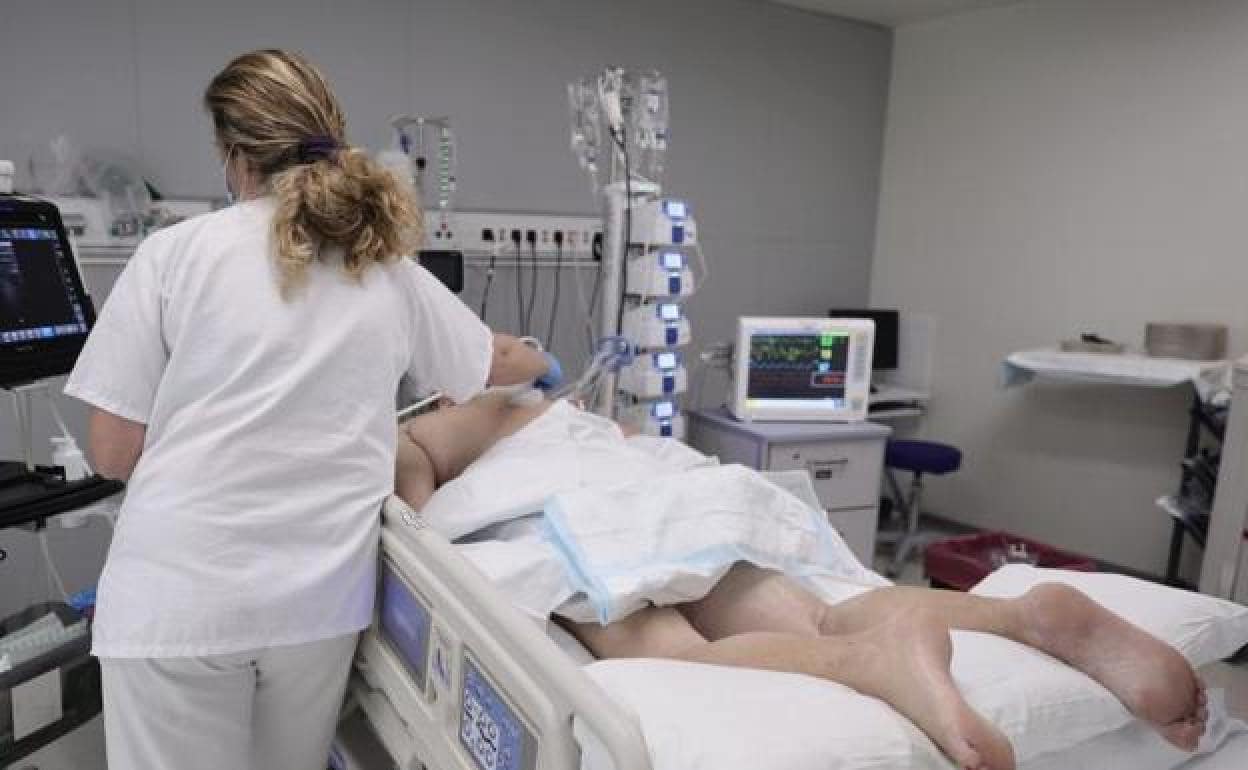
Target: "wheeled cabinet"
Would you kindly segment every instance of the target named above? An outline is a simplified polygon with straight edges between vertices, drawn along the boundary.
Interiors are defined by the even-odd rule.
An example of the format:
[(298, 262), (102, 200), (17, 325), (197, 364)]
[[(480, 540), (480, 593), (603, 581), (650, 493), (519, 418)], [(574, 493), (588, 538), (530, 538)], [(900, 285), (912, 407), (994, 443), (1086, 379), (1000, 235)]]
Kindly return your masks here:
[(891, 432), (891, 428), (873, 423), (751, 422), (738, 421), (722, 408), (688, 412), (688, 443), (699, 451), (716, 456), (724, 463), (737, 463), (763, 471), (806, 470), (810, 472), (820, 501), (830, 521), (864, 565), (870, 568), (873, 562), (885, 444)]
[(1204, 593), (1248, 603), (1248, 356), (1236, 362), (1232, 371), (1232, 391), (1231, 404), (1225, 427), (1222, 454), (1209, 524), (1207, 546), (1204, 552), (1199, 589)]

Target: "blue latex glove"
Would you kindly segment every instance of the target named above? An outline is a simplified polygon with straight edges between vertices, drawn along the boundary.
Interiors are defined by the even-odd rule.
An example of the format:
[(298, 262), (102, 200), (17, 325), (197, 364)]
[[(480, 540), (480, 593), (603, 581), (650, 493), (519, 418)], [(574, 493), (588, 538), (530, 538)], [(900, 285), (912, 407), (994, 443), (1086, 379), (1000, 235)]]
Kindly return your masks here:
[(84, 615), (88, 610), (93, 610), (96, 603), (96, 590), (93, 588), (82, 590), (69, 597), (68, 604), (75, 610)]
[(564, 376), (562, 368), (558, 360), (548, 352), (544, 352), (543, 355), (548, 365), (546, 373), (535, 380), (535, 386), (539, 389), (545, 391), (550, 391), (560, 386), (564, 380)]

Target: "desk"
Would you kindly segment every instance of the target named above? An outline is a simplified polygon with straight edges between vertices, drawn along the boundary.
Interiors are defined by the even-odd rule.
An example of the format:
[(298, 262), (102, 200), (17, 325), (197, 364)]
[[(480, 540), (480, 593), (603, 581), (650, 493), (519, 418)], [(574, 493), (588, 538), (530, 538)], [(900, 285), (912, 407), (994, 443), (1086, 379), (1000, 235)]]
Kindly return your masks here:
[(1165, 577), (1167, 584), (1181, 586), (1179, 575), (1184, 537), (1189, 536), (1203, 549), (1207, 545), (1210, 519), (1209, 504), (1198, 484), (1200, 475), (1196, 469), (1201, 463), (1202, 429), (1222, 442), (1225, 422), (1225, 405), (1229, 400), (1228, 379), (1230, 364), (1225, 361), (1192, 361), (1151, 357), (1137, 354), (1068, 353), (1049, 350), (1035, 350), (1011, 353), (1002, 364), (1002, 387), (1021, 385), (1037, 378), (1062, 382), (1107, 386), (1159, 388), (1190, 386), (1192, 390), (1189, 423), (1178, 493), (1157, 500), (1158, 506), (1172, 518), (1172, 535)]
[(868, 398), (869, 408), (868, 415), (871, 420), (886, 420), (921, 417), (931, 396), (928, 392), (892, 385), (885, 384), (879, 386)]
[(1248, 356), (1235, 363), (1232, 379), (1233, 393), (1225, 427), (1222, 457), (1218, 474), (1200, 580), (1200, 590), (1204, 593), (1231, 599), (1243, 603), (1248, 602), (1248, 471), (1248, 388)]
[(92, 476), (82, 480), (71, 482), (48, 480), (40, 481), (34, 479), (8, 483), (0, 487), (0, 529), (32, 524), (41, 527), (47, 518), (80, 509), (121, 492), (124, 488), (123, 483)]
[(700, 451), (717, 456), (724, 463), (739, 463), (762, 471), (807, 470), (811, 473), (816, 491), (830, 521), (863, 564), (870, 567), (873, 561), (885, 443), (891, 432), (890, 428), (872, 423), (746, 422), (738, 421), (722, 408), (693, 411), (687, 414), (689, 443)]

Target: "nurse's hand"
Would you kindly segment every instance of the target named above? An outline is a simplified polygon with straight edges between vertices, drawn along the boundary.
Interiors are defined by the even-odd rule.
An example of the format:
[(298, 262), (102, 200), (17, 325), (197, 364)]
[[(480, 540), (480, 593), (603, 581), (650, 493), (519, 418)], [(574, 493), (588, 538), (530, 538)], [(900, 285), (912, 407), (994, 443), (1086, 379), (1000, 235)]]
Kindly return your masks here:
[(512, 385), (533, 382), (547, 373), (550, 367), (545, 354), (526, 344), (518, 338), (507, 334), (495, 333), (493, 344), (493, 356), (487, 384), (493, 386)]
[(552, 355), (548, 353), (543, 353), (547, 362), (547, 369), (546, 373), (537, 378), (534, 383), (536, 387), (543, 391), (549, 392), (559, 387), (564, 381), (564, 377), (562, 368), (558, 360)]

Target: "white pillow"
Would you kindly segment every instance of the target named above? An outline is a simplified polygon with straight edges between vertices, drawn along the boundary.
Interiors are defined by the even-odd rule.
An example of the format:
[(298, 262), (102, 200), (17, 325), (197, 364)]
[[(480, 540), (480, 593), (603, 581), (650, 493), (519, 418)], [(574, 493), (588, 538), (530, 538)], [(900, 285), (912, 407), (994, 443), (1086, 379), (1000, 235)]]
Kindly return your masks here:
[(972, 593), (985, 596), (1008, 598), (1020, 595), (1039, 582), (1061, 582), (1074, 586), (1102, 605), (1138, 626), (1173, 645), (1196, 667), (1229, 657), (1248, 642), (1248, 607), (1224, 600), (1111, 573), (1091, 573), (1039, 568), (1018, 564), (1006, 566), (989, 575), (972, 589)]
[[(847, 770), (861, 768), (905, 768), (909, 770), (949, 770), (940, 752), (910, 723), (879, 700), (867, 698), (844, 686), (801, 675), (661, 660), (619, 659), (600, 661), (587, 667), (585, 671), (619, 702), (638, 715), (655, 770)], [(607, 765), (586, 761), (582, 766), (596, 770)]]
[[(657, 770), (707, 768), (722, 770), (823, 770), (861, 768), (949, 768), (939, 751), (908, 721), (881, 702), (830, 682), (798, 675), (654, 660), (609, 660), (588, 665), (587, 672), (613, 696), (639, 716)], [(987, 634), (955, 632), (952, 672), (969, 703), (1010, 738), (1019, 763), (1037, 762), (1119, 731), (1130, 739), (1133, 718), (1112, 694), (1086, 676), (1030, 648)], [(1248, 642), (1248, 610), (1237, 605), (1121, 576), (1041, 570), (1013, 565), (985, 579), (975, 591), (985, 595), (1014, 596), (1038, 582), (1059, 580), (1077, 586), (1129, 619), (1180, 648), (1196, 666), (1220, 658)], [(1154, 741), (1150, 756), (1163, 744)]]
[[(949, 764), (925, 736), (881, 702), (836, 684), (798, 675), (653, 660), (618, 660), (593, 663), (586, 672), (617, 700), (638, 713), (655, 770), (948, 770)], [(1026, 742), (1013, 735), (1020, 770), (1171, 770), (1198, 756), (1219, 750), (1230, 758), (1224, 769), (1242, 767), (1231, 755), (1248, 750), (1248, 728), (1240, 721), (1227, 718), (1222, 699), (1217, 691), (1210, 693), (1210, 722), (1197, 754), (1186, 754), (1166, 742), (1150, 727), (1135, 721), (1082, 741), (1049, 741), (1061, 748), (1039, 754), (1024, 753)], [(604, 750), (591, 737), (584, 741), (583, 770), (611, 767)]]
[(1218, 756), (1199, 764), (1200, 770), (1213, 770), (1217, 768), (1241, 770), (1248, 752), (1248, 727), (1241, 721), (1228, 717), (1222, 691), (1211, 691), (1209, 695), (1209, 719), (1206, 732), (1195, 755), (1184, 752), (1166, 741), (1151, 727), (1136, 720), (1119, 729), (1094, 738), (1064, 751), (1042, 755), (1026, 763), (1018, 770), (1170, 770), (1181, 766), (1194, 770), (1197, 766), (1184, 764), (1198, 757), (1217, 751)]

